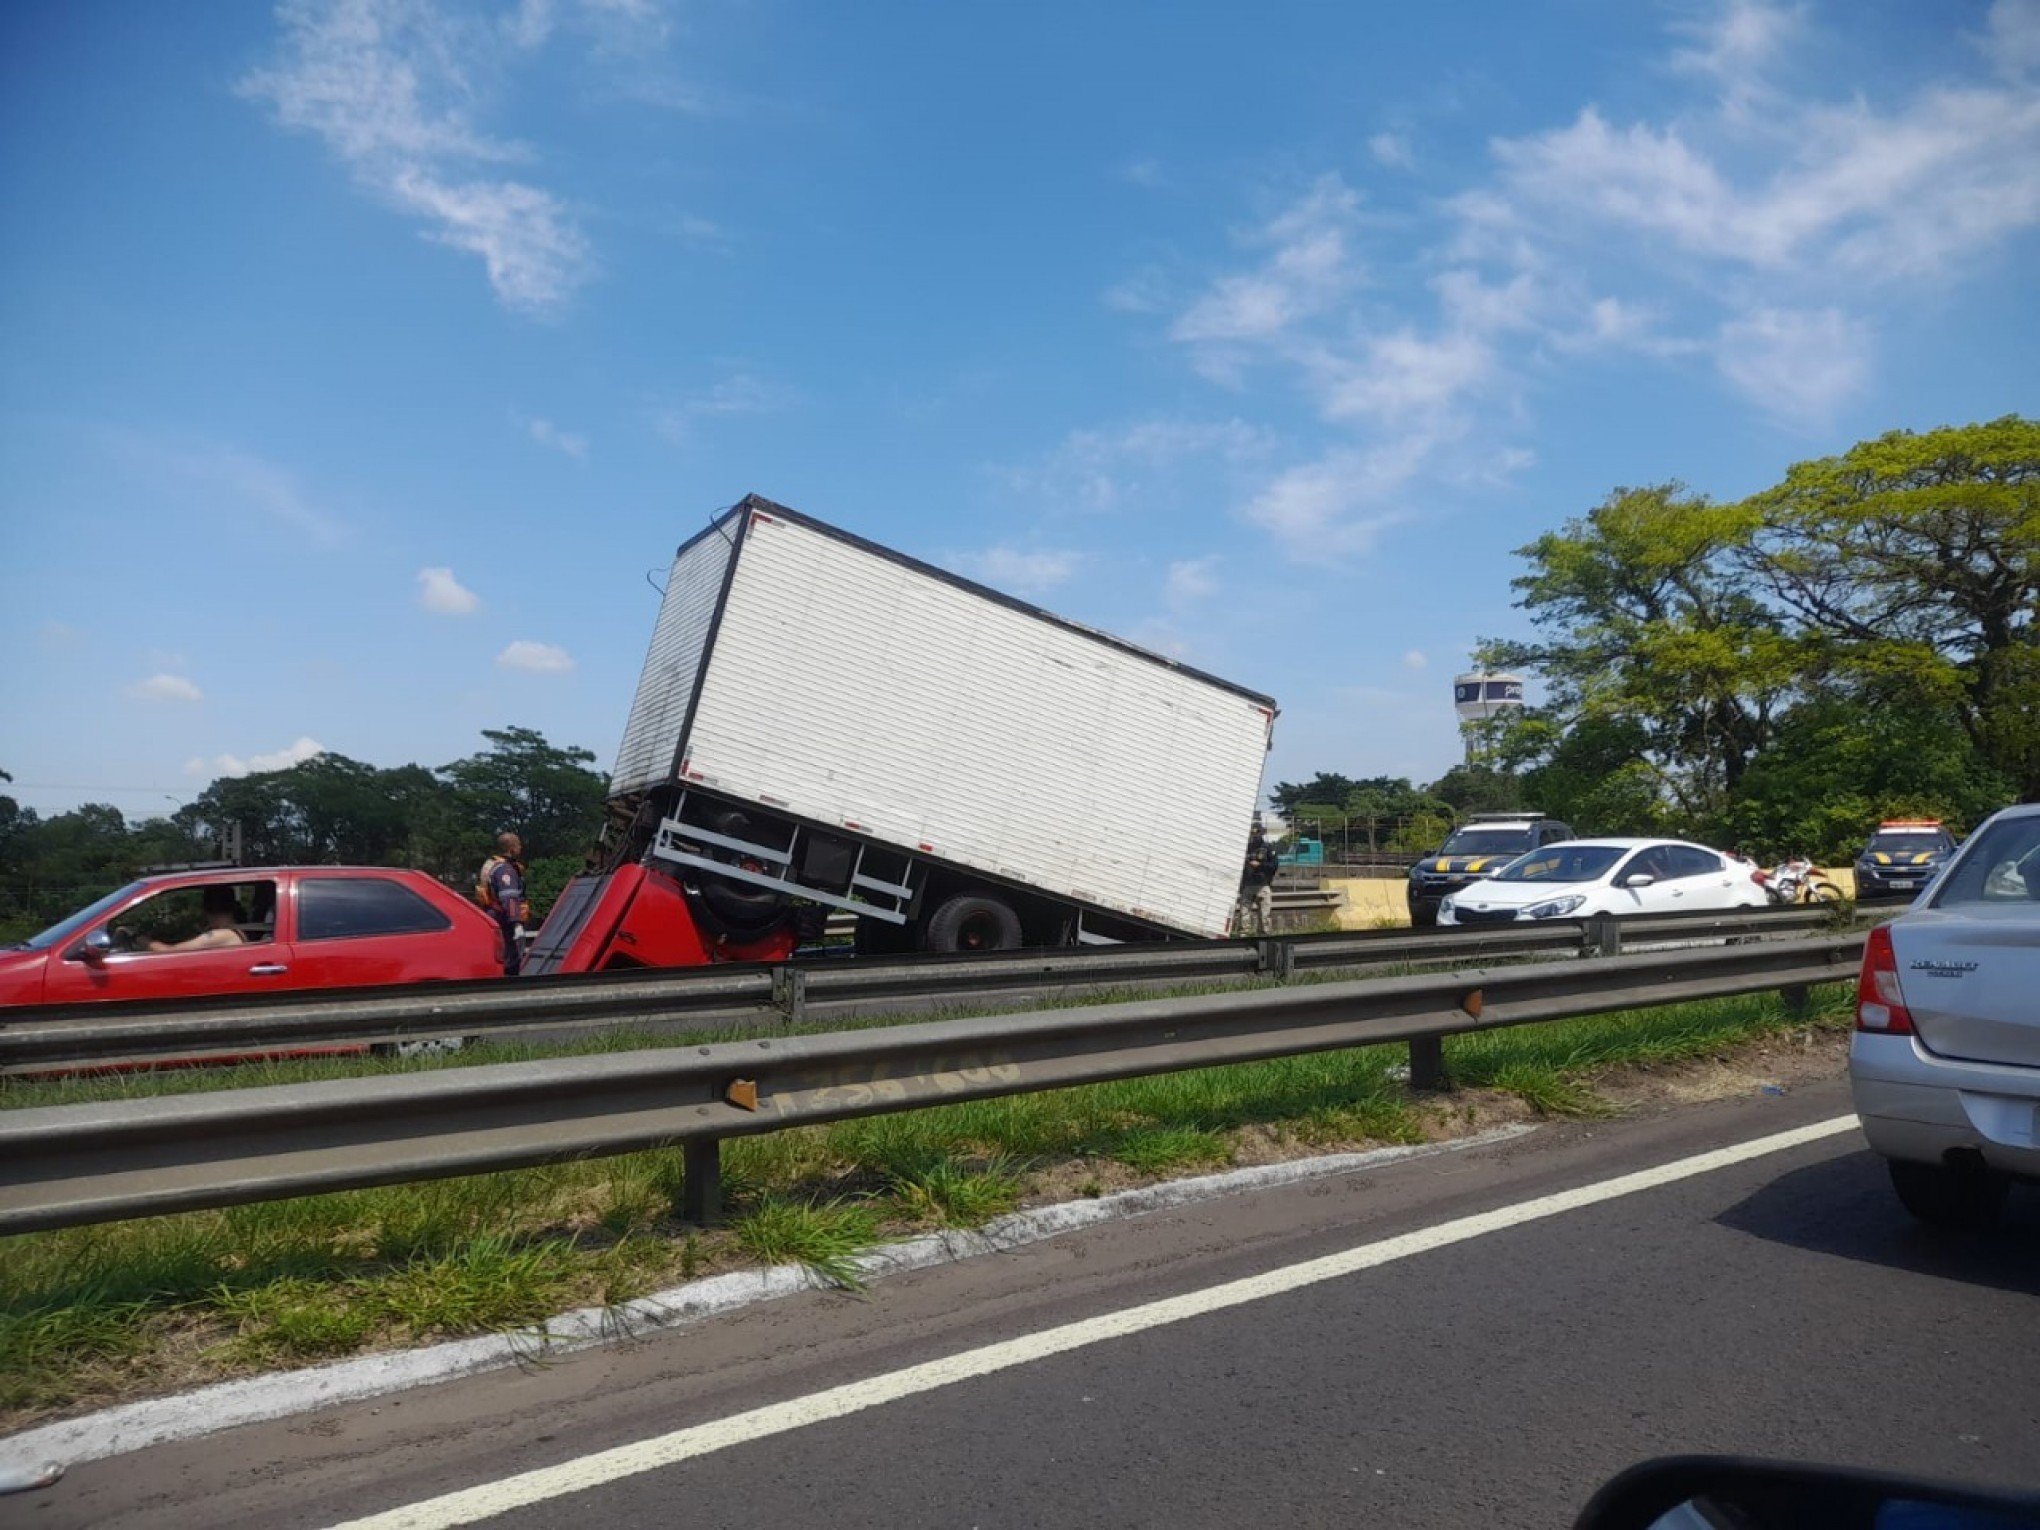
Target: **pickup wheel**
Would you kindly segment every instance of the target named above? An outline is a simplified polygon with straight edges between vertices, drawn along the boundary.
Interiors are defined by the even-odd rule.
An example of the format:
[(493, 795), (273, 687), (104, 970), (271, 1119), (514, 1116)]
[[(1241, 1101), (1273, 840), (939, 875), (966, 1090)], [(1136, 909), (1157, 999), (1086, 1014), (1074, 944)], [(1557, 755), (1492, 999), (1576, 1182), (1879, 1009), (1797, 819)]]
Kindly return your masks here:
[(1012, 950), (1022, 945), (1022, 925), (1018, 913), (1002, 899), (986, 894), (964, 894), (952, 897), (940, 905), (926, 923), (924, 941), (927, 951), (942, 953)]

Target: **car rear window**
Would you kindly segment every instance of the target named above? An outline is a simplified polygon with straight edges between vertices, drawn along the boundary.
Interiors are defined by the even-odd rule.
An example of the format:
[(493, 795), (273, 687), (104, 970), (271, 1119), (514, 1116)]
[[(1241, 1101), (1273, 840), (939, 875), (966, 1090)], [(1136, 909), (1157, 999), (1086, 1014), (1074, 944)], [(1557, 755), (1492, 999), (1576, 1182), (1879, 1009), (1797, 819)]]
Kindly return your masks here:
[(298, 939), (309, 940), (426, 932), (450, 929), (452, 921), (420, 895), (392, 880), (368, 877), (352, 878), (319, 877), (302, 880), (298, 892)]
[(1945, 875), (1931, 900), (1932, 906), (1942, 908), (1984, 904), (2023, 904), (2040, 909), (2040, 815), (2024, 815), (1995, 822), (1979, 833)]

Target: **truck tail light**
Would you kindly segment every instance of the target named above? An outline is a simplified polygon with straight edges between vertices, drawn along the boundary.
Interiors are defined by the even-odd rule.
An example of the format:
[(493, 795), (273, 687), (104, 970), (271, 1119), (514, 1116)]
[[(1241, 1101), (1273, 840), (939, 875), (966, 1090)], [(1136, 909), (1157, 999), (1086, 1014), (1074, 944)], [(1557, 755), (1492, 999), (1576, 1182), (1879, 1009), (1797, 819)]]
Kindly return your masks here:
[(1878, 926), (1869, 932), (1859, 977), (1856, 1012), (1856, 1030), (1887, 1034), (1913, 1034), (1915, 1029), (1911, 1015), (1903, 1000), (1889, 926)]

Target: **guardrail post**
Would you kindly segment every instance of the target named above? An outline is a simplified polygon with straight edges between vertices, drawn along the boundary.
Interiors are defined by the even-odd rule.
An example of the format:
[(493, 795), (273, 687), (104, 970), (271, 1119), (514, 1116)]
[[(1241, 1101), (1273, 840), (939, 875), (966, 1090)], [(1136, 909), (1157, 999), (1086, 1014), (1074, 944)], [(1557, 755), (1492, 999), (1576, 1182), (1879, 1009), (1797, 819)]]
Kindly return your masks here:
[(1620, 923), (1615, 917), (1603, 914), (1593, 916), (1587, 920), (1583, 934), (1583, 944), (1588, 955), (1615, 956), (1621, 954), (1622, 945)]
[(1415, 1090), (1433, 1092), (1449, 1090), (1452, 1086), (1444, 1061), (1442, 1036), (1414, 1037), (1408, 1043), (1410, 1061), (1410, 1085)]
[(1263, 939), (1258, 944), (1258, 970), (1286, 983), (1294, 974), (1296, 953), (1292, 942)]
[(703, 1227), (712, 1226), (721, 1219), (721, 1171), (719, 1138), (686, 1139), (683, 1145), (683, 1177), (681, 1216), (684, 1221)]
[(1810, 989), (1802, 984), (1783, 987), (1780, 992), (1784, 1007), (1788, 1015), (1795, 1019), (1803, 1019), (1810, 1009)]
[(780, 966), (773, 969), (773, 1004), (790, 1023), (799, 1023), (805, 1019), (807, 973), (800, 968)]

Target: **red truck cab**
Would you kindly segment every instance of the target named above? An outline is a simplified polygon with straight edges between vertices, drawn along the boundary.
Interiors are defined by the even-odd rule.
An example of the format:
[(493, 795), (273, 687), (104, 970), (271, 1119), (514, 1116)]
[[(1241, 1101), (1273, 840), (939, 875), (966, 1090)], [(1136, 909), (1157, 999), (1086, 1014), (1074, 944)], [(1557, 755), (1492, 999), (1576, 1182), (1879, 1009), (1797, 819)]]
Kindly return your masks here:
[(623, 865), (605, 874), (573, 877), (553, 907), (522, 967), (527, 976), (647, 967), (686, 967), (718, 962), (778, 962), (790, 957), (798, 942), (793, 921), (775, 916), (760, 928), (738, 927), (719, 919), (671, 875), (640, 863)]
[[(495, 921), (473, 904), (422, 872), (395, 868), (318, 866), (208, 869), (168, 873), (137, 880), (18, 945), (0, 950), (0, 1006), (213, 996), (501, 976), (501, 933)], [(226, 921), (208, 920), (206, 909), (229, 906), (237, 940), (201, 948), (152, 950), (150, 943), (173, 947)]]

